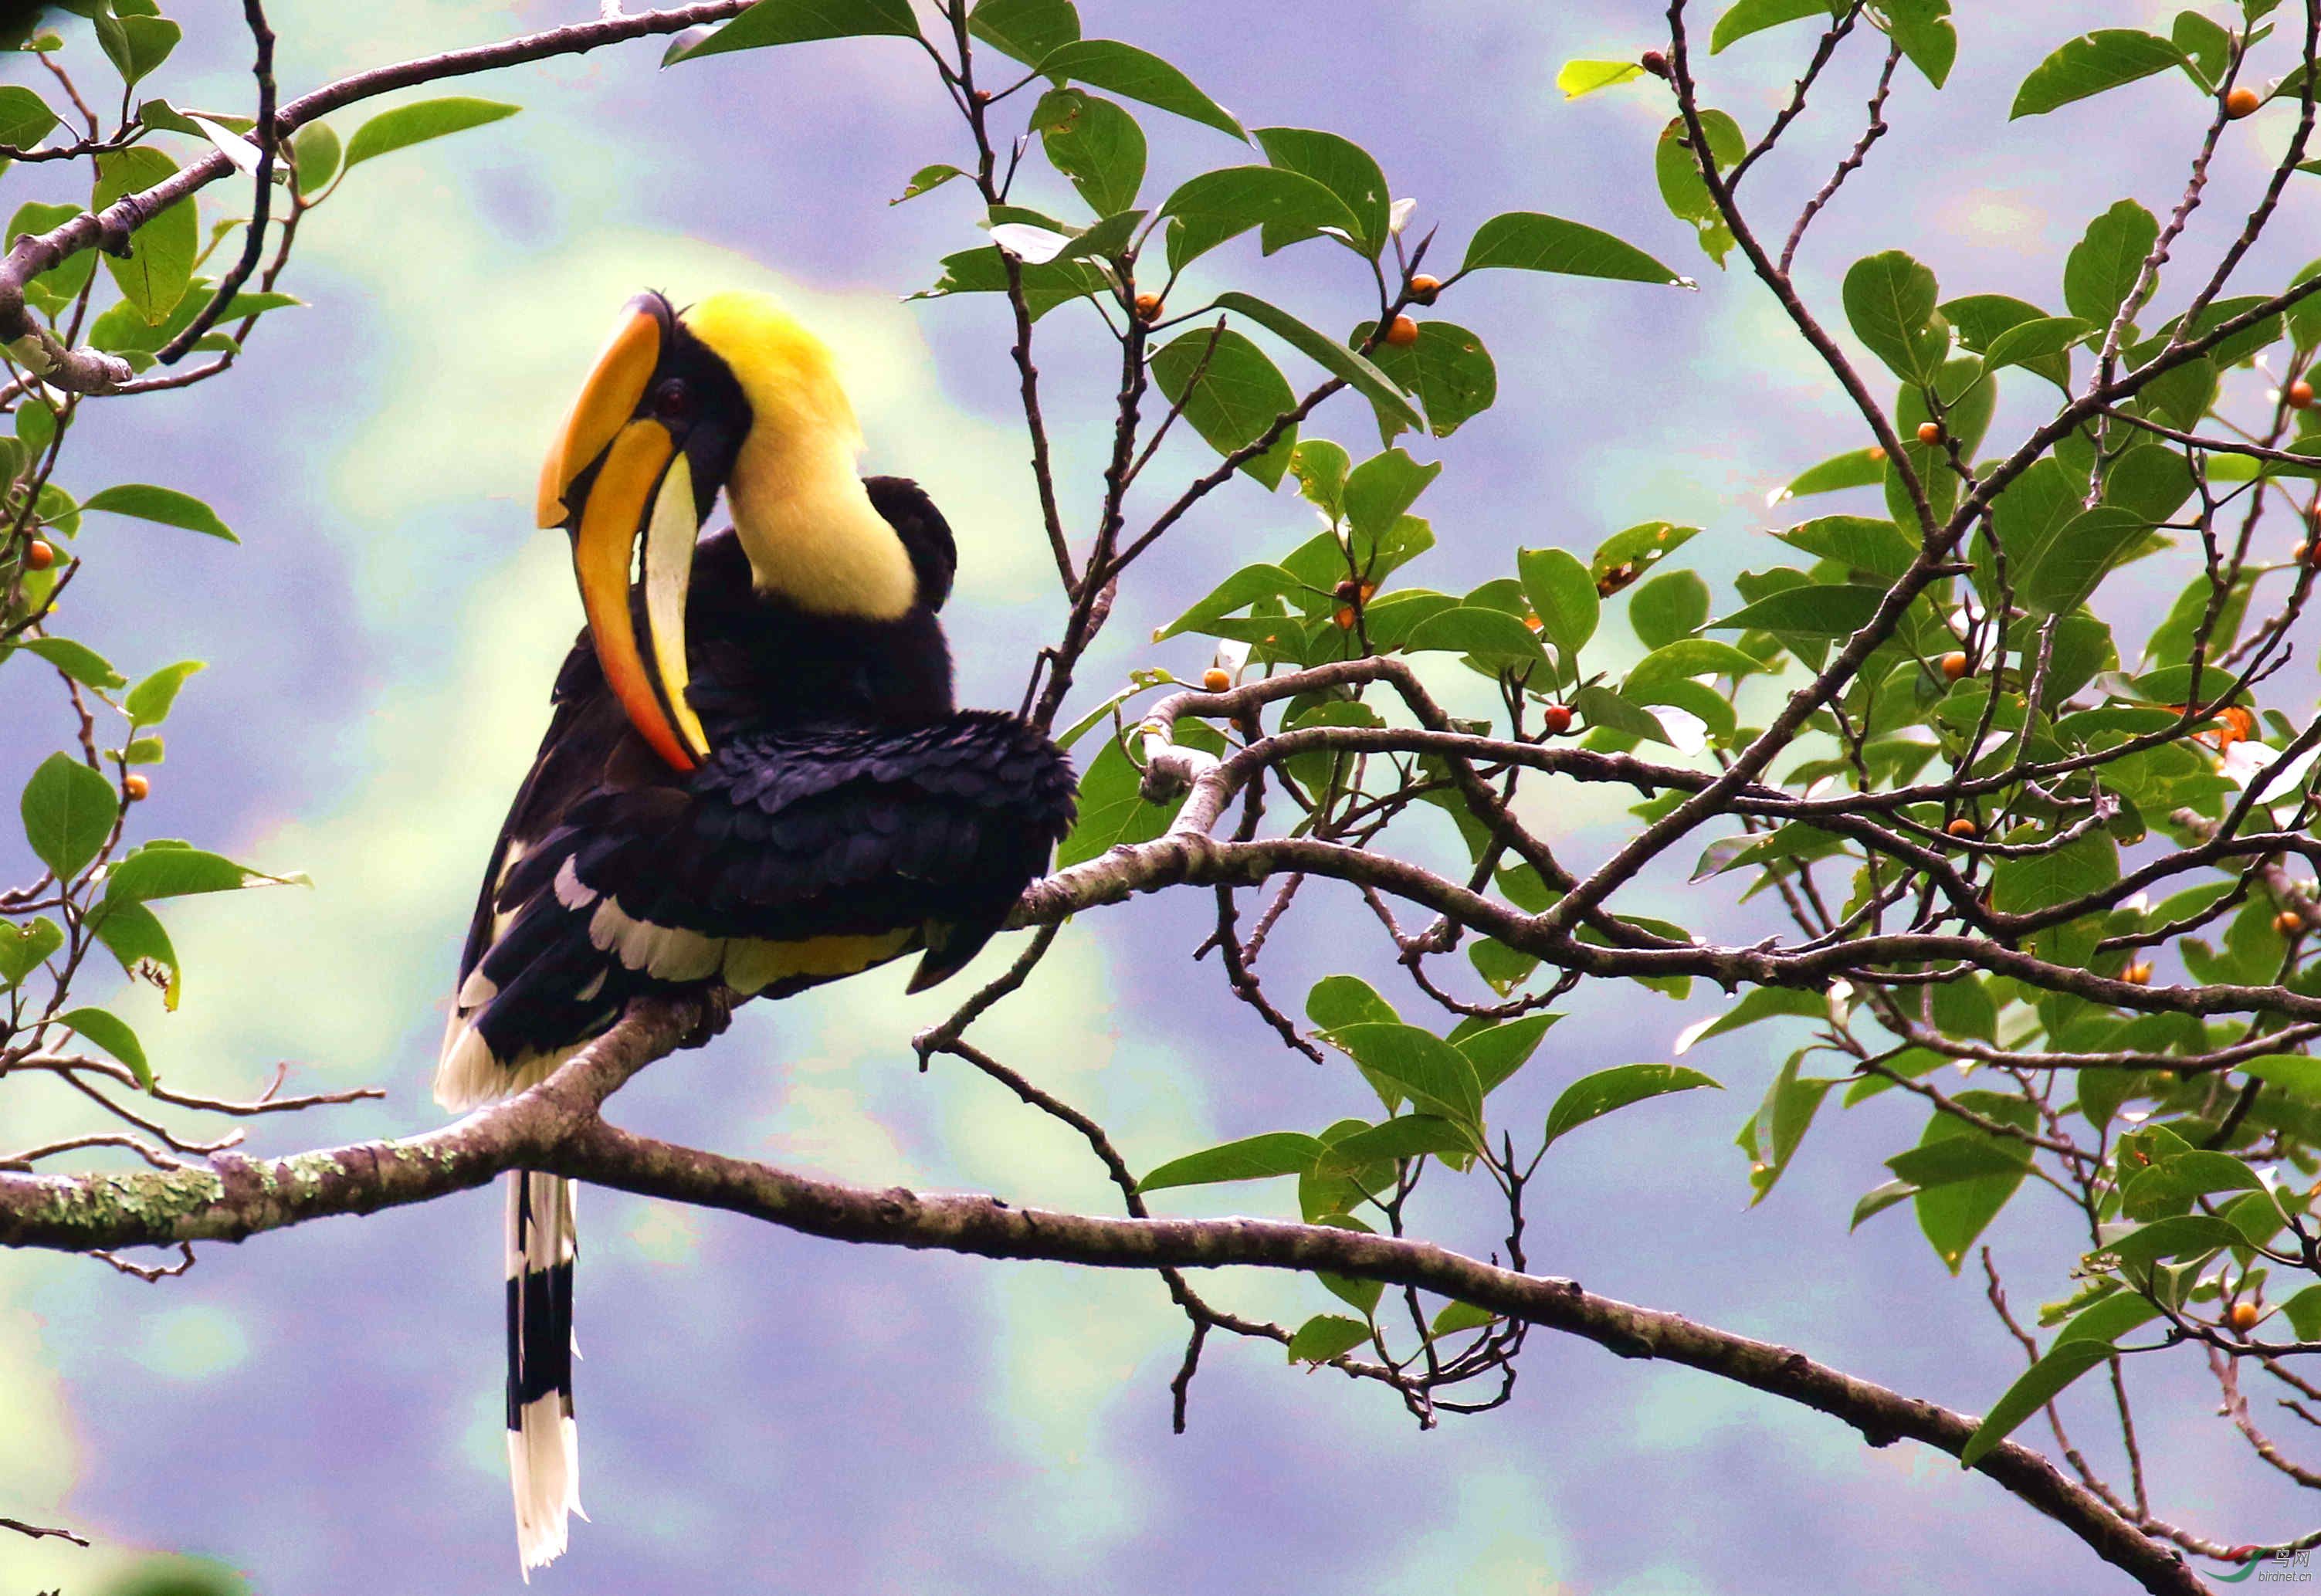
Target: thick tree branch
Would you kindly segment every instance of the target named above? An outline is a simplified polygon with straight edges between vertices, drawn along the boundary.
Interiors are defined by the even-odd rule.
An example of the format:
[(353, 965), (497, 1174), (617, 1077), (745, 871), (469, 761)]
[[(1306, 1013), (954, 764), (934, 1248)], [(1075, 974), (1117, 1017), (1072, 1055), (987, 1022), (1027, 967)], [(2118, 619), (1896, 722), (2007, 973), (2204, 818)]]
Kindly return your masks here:
[[(1957, 1456), (1976, 1427), (1975, 1418), (1821, 1365), (1799, 1352), (1591, 1293), (1576, 1281), (1517, 1273), (1422, 1242), (1295, 1223), (1252, 1219), (1114, 1218), (1019, 1208), (990, 1196), (857, 1188), (635, 1135), (604, 1123), (597, 1112), (605, 1097), (644, 1066), (714, 1026), (723, 1014), (697, 1003), (643, 1003), (538, 1088), (438, 1132), (264, 1161), (219, 1154), (210, 1169), (53, 1177), (0, 1173), (0, 1245), (76, 1251), (245, 1237), (313, 1220), (423, 1202), (479, 1185), (507, 1170), (535, 1168), (636, 1193), (733, 1211), (831, 1240), (1109, 1268), (1156, 1270), (1239, 1266), (1330, 1272), (1426, 1290), (1593, 1342), (1625, 1357), (1664, 1358), (1826, 1413), (1857, 1428), (1873, 1446), (1907, 1437)], [(2034, 1451), (2005, 1442), (1976, 1465), (2007, 1490), (2056, 1519), (2150, 1591), (2191, 1596), (2204, 1588), (2188, 1567)]]

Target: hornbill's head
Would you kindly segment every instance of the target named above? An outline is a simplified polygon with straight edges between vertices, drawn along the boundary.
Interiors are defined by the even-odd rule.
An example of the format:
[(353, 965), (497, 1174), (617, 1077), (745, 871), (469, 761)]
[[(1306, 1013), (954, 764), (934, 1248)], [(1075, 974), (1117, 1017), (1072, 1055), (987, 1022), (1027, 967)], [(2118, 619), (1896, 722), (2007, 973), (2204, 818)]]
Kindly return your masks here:
[[(693, 770), (710, 751), (700, 722), (687, 701), (685, 612), (697, 531), (722, 489), (758, 589), (812, 613), (890, 621), (941, 593), (925, 593), (911, 552), (872, 505), (855, 468), (862, 437), (826, 346), (764, 297), (742, 293), (719, 294), (678, 312), (658, 292), (631, 300), (545, 460), (538, 496), (539, 525), (569, 529), (584, 608), (604, 675), (642, 736), (675, 769)], [(640, 574), (651, 667), (635, 634), (630, 597), (633, 562)]]

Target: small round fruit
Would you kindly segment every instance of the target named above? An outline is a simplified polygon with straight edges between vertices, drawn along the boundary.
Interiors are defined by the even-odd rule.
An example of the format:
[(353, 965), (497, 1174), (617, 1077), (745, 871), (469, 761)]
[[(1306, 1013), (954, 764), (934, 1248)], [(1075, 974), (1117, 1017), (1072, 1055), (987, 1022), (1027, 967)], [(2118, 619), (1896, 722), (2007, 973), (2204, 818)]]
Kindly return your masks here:
[(1573, 712), (1567, 705), (1554, 704), (1544, 707), (1542, 716), (1543, 729), (1549, 735), (1562, 735), (1569, 732), (1573, 721)]
[(124, 777), (123, 786), (125, 796), (130, 801), (139, 801), (147, 798), (150, 790), (150, 780), (143, 773), (132, 772)]
[(1872, 443), (1866, 451), (1868, 458), (1873, 462), (1883, 462), (1887, 458), (1887, 453), (1882, 445)]
[(2306, 928), (2305, 917), (2293, 910), (2285, 910), (2277, 916), (2273, 923), (2274, 928), (2278, 934), (2285, 937), (2293, 937), (2301, 934)]
[(1406, 348), (1415, 344), (1419, 338), (1419, 324), (1408, 315), (1397, 315), (1388, 326), (1384, 341), (1388, 345), (1397, 348)]
[(1971, 663), (1964, 652), (1953, 652), (1943, 656), (1940, 662), (1941, 670), (1946, 679), (1953, 682), (1961, 681), (1968, 675)]
[(2153, 971), (2152, 964), (2147, 962), (2137, 962), (2129, 964), (2123, 970), (2121, 979), (2129, 985), (2146, 986), (2152, 981)]
[(2244, 86), (2235, 87), (2225, 96), (2225, 107), (2227, 117), (2235, 120), (2244, 118), (2254, 113), (2261, 106), (2262, 99), (2254, 90)]
[(2286, 401), (2290, 407), (2300, 411), (2311, 407), (2315, 397), (2313, 387), (2309, 381), (2301, 378), (2291, 382), (2285, 392)]
[(1666, 80), (1670, 75), (1670, 68), (1666, 54), (1657, 50), (1649, 50), (1639, 58), (1639, 65), (1648, 73)]
[(1205, 671), (1202, 678), (1202, 685), (1205, 690), (1213, 693), (1224, 692), (1232, 687), (1232, 675), (1223, 668), (1211, 667)]
[(1940, 424), (1930, 420), (1920, 424), (1916, 431), (1917, 441), (1923, 445), (1933, 446), (1940, 444), (1943, 439), (1943, 432)]
[(1408, 289), (1411, 299), (1418, 304), (1430, 306), (1434, 303), (1442, 287), (1441, 280), (1428, 274), (1417, 274), (1409, 278)]
[(1527, 612), (1523, 618), (1523, 623), (1526, 629), (1535, 634), (1543, 631), (1543, 621), (1536, 613)]
[(39, 571), (49, 570), (55, 562), (55, 552), (52, 546), (44, 540), (36, 538), (27, 541), (23, 560), (29, 570)]
[(2234, 1330), (2244, 1335), (2255, 1327), (2262, 1316), (2260, 1309), (2254, 1302), (2244, 1300), (2233, 1304), (2229, 1309), (2228, 1321)]
[(1354, 608), (1349, 605), (1337, 609), (1333, 616), (1334, 625), (1342, 630), (1352, 630), (1355, 625), (1356, 616)]
[(1350, 577), (1338, 580), (1333, 588), (1333, 596), (1343, 603), (1352, 603), (1361, 595), (1361, 583), (1355, 578)]
[(1150, 323), (1158, 319), (1162, 307), (1162, 300), (1159, 295), (1149, 293), (1140, 293), (1134, 298), (1134, 311), (1140, 320)]
[(1948, 835), (1958, 838), (1972, 838), (1980, 834), (1980, 828), (1975, 821), (1966, 816), (1960, 816), (1952, 820), (1944, 828)]

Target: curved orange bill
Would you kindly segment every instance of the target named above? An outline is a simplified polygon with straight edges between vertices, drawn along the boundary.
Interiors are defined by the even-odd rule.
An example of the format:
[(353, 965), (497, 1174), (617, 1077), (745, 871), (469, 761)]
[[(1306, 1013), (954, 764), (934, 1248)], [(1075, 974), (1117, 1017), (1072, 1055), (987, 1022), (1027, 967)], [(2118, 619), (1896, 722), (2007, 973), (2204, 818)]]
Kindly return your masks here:
[[(690, 480), (671, 434), (659, 420), (636, 415), (660, 359), (664, 305), (650, 296), (637, 300), (596, 363), (542, 469), (538, 509), (541, 525), (571, 527), (575, 572), (601, 669), (638, 733), (674, 769), (691, 771), (708, 752), (705, 736), (685, 696), (684, 586), (697, 524)], [(670, 626), (675, 635), (652, 639), (664, 673), (659, 687), (640, 652), (630, 602), (630, 570), (640, 536), (647, 540), (645, 564), (651, 582), (649, 627)], [(577, 495), (573, 485), (593, 467), (594, 476)]]

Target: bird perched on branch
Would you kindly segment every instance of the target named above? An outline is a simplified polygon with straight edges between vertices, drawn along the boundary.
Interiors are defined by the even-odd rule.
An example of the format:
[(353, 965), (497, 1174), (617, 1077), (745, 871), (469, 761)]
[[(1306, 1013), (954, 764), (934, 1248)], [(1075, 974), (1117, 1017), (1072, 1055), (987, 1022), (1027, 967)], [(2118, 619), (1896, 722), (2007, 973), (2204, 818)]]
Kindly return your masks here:
[[(941, 609), (957, 564), (951, 529), (915, 482), (855, 474), (861, 435), (824, 346), (763, 298), (724, 293), (679, 312), (651, 292), (631, 302), (551, 451), (539, 485), (539, 524), (568, 529), (587, 625), (558, 674), (550, 727), (494, 849), (464, 952), (434, 1091), (444, 1107), (461, 1111), (533, 1086), (642, 996), (707, 990), (778, 998), (915, 953), (914, 992), (954, 973), (992, 936), (1072, 822), (1075, 784), (1068, 762), (1044, 735), (1011, 714), (956, 708)], [(573, 1199), (566, 1180), (511, 1175), (507, 1226), (507, 1424), (521, 1562), (526, 1573), (565, 1549), (569, 1513), (578, 1510), (571, 1373)], [(696, 539), (722, 490), (733, 527)]]

